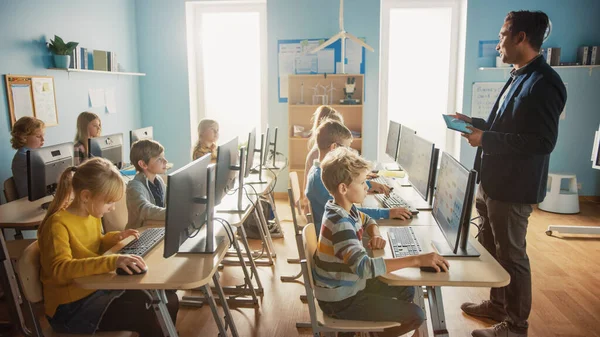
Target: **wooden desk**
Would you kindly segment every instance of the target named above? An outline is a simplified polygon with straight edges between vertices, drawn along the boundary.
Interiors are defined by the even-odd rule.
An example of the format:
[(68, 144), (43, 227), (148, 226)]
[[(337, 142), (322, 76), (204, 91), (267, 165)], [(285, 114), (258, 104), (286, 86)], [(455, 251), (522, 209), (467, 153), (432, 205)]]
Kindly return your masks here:
[[(164, 289), (183, 289), (188, 290), (198, 288), (202, 288), (210, 305), (221, 336), (226, 336), (226, 325), (230, 327), (233, 336), (238, 336), (237, 331), (226, 301), (222, 301), (222, 305), (225, 316), (225, 325), (219, 316), (209, 283), (212, 278), (221, 299), (225, 298), (219, 282), (218, 266), (225, 255), (230, 241), (226, 239), (220, 243), (215, 254), (178, 254), (166, 259), (163, 256), (164, 240), (144, 257), (148, 270), (146, 274), (131, 276), (119, 276), (115, 272), (79, 278), (74, 280), (74, 284), (85, 289), (111, 289), (142, 290), (152, 298), (152, 302), (163, 331), (164, 336), (178, 336), (175, 326), (170, 317), (165, 303), (166, 297)], [(111, 248), (106, 254), (113, 254), (134, 239), (129, 237)], [(221, 226), (215, 226), (215, 234), (221, 236), (225, 235), (224, 230)]]
[[(396, 286), (426, 286), (427, 290), (433, 330), (435, 336), (449, 336), (446, 329), (441, 286), (464, 287), (502, 287), (508, 285), (510, 281), (510, 276), (476, 239), (470, 238), (469, 242), (477, 249), (481, 256), (477, 257), (458, 258), (448, 257), (450, 267), (447, 273), (442, 272), (438, 273), (423, 272), (418, 268), (406, 268), (383, 275), (379, 279), (388, 284)], [(446, 241), (438, 226), (413, 226), (414, 231), (420, 242), (424, 253), (435, 251), (431, 241)], [(386, 245), (385, 249), (373, 251), (373, 256), (383, 256), (388, 259), (393, 257), (390, 246)], [(382, 226), (380, 230), (384, 236), (388, 227)]]
[(46, 214), (46, 210), (41, 208), (42, 204), (53, 200), (53, 196), (48, 196), (32, 202), (27, 199), (27, 197), (23, 198), (1, 205), (0, 206), (0, 228), (12, 228), (22, 230), (36, 229), (41, 223)]

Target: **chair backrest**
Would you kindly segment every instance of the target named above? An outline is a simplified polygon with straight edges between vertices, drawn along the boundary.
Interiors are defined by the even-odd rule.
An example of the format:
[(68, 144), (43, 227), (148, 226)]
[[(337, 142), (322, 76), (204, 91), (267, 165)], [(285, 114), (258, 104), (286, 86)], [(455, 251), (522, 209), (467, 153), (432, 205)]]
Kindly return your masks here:
[[(292, 209), (296, 212), (296, 216), (302, 214), (302, 211), (300, 199), (302, 194), (301, 193), (297, 172), (289, 172), (289, 178), (291, 193), (288, 190), (288, 194), (290, 201), (290, 205)], [(307, 221), (305, 222), (308, 223), (313, 222), (311, 213), (306, 213), (305, 216)], [(294, 223), (299, 225), (297, 221)], [(299, 229), (296, 233), (300, 233)], [(295, 219), (298, 220), (298, 218)]]
[(289, 173), (289, 178), (290, 186), (292, 190), (294, 196), (294, 200), (293, 201), (295, 205), (298, 205), (302, 194), (301, 193), (298, 176), (297, 172), (294, 171)]
[(3, 185), (5, 198), (7, 202), (10, 202), (18, 199), (16, 184), (14, 179), (11, 175), (11, 177), (5, 180)]
[(307, 302), (309, 309), (309, 314), (311, 318), (311, 323), (313, 326), (313, 331), (315, 331), (317, 320), (317, 312), (314, 295), (314, 281), (312, 272), (314, 263), (313, 257), (317, 249), (317, 239), (314, 223), (309, 223), (303, 228), (302, 235), (303, 246), (305, 254), (305, 258), (301, 262), (305, 288), (307, 296)]
[[(127, 224), (128, 220), (128, 214), (126, 200), (126, 194), (124, 193), (121, 199), (115, 203), (115, 210), (104, 215), (102, 221), (105, 232), (116, 231), (120, 231), (124, 230)], [(124, 188), (126, 191), (126, 184), (123, 179)]]
[(30, 303), (37, 303), (43, 301), (43, 295), (42, 284), (40, 278), (40, 271), (41, 267), (40, 260), (40, 251), (38, 241), (35, 241), (25, 249), (18, 261), (16, 270), (20, 280), (24, 296)]

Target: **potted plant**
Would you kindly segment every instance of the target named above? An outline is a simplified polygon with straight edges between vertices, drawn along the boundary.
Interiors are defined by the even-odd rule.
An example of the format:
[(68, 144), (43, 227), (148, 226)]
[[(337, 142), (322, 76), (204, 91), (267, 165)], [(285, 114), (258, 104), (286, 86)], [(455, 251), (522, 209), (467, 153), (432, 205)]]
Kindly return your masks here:
[(48, 45), (49, 50), (54, 54), (54, 60), (56, 68), (68, 68), (70, 64), (70, 58), (73, 51), (77, 46), (79, 42), (71, 42), (65, 43), (59, 36), (55, 35), (53, 40), (51, 39)]

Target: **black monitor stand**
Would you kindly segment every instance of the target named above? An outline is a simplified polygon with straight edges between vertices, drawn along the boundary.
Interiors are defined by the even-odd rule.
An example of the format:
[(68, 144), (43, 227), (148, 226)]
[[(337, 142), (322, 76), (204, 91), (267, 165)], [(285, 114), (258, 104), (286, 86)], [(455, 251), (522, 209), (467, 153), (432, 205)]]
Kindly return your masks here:
[[(237, 197), (237, 205), (229, 209), (220, 209), (216, 212), (229, 213), (244, 213), (248, 208), (252, 202), (246, 198), (244, 198), (244, 176), (245, 154), (246, 147), (241, 147), (239, 155), (239, 166), (231, 166), (230, 169), (239, 171), (239, 181)], [(225, 207), (222, 199), (220, 206)]]
[(264, 155), (265, 155), (262, 147), (264, 146), (264, 139), (265, 135), (261, 133), (261, 142), (260, 140), (261, 147), (258, 149), (254, 149), (254, 153), (259, 152), (260, 159), (259, 162), (259, 166), (258, 170), (256, 169), (251, 168), (251, 173), (258, 173), (258, 180), (256, 181), (247, 182), (247, 184), (263, 184), (268, 182), (262, 180), (263, 163)]

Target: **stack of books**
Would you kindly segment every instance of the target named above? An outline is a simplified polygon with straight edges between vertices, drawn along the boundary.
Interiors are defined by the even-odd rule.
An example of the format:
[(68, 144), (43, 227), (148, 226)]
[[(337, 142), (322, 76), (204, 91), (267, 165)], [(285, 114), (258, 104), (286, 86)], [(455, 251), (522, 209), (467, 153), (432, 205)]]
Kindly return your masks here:
[(583, 46), (578, 48), (577, 55), (577, 62), (583, 65), (600, 65), (600, 46)]
[(96, 50), (80, 47), (79, 46), (72, 52), (69, 68), (76, 69), (83, 69), (103, 71), (118, 72), (119, 70), (116, 54), (110, 51)]

